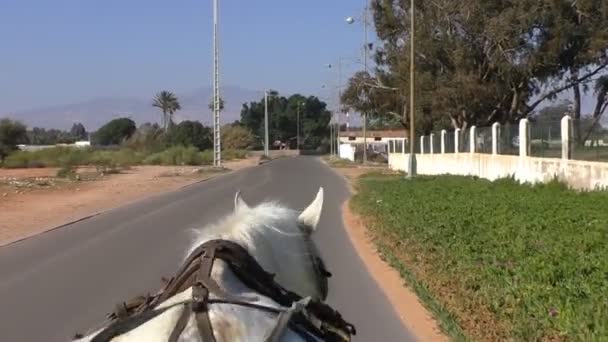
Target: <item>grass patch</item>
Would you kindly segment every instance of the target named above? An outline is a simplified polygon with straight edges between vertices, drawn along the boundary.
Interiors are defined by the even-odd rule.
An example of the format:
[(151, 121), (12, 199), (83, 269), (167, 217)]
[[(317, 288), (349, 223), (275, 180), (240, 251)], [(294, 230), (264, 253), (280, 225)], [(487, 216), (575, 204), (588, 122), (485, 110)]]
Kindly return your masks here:
[(149, 155), (143, 161), (144, 164), (157, 165), (199, 165), (211, 163), (213, 159), (212, 154), (207, 152), (209, 151), (201, 152), (194, 147), (175, 146), (167, 149), (167, 150)]
[[(156, 153), (152, 153), (144, 151), (139, 151), (129, 148), (123, 148), (115, 150), (88, 148), (80, 148), (58, 147), (34, 151), (17, 151), (8, 156), (0, 166), (6, 168), (62, 167), (79, 166), (95, 166), (104, 171), (118, 170), (125, 169), (135, 165), (207, 165), (213, 163), (213, 151), (207, 150), (202, 152), (194, 147), (175, 146)], [(223, 160), (242, 159), (248, 157), (248, 152), (244, 150), (223, 150), (222, 155)]]
[(326, 156), (322, 158), (327, 162), (328, 165), (332, 167), (343, 168), (348, 168), (357, 167), (357, 164), (347, 159), (343, 159), (335, 156)]
[(434, 177), (419, 177), (412, 181), (407, 181), (398, 176), (381, 176), (376, 174), (360, 179), (358, 193), (352, 200), (353, 209), (368, 218), (367, 222), (380, 250), (414, 288), (432, 311), (437, 314), (443, 329), (456, 340), (467, 339), (459, 331), (463, 330), (469, 338), (477, 340), (504, 340), (539, 341), (568, 340), (585, 341), (608, 340), (608, 211), (600, 208), (608, 207), (608, 192), (575, 192), (556, 182), (532, 187), (520, 185), (508, 179), (493, 182), (465, 177), (448, 176)]

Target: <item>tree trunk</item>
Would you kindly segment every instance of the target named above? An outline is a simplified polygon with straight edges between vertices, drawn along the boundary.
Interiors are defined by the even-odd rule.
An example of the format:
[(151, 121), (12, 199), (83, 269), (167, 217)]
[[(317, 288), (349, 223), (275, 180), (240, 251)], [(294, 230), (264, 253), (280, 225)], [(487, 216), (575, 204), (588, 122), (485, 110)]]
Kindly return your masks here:
[[(584, 144), (584, 141), (582, 141), (580, 124), (581, 118), (581, 98), (580, 85), (576, 84), (573, 88), (574, 96), (574, 111), (573, 115), (574, 139), (580, 144)], [(573, 80), (576, 80), (578, 77), (578, 72), (573, 70), (572, 75)]]

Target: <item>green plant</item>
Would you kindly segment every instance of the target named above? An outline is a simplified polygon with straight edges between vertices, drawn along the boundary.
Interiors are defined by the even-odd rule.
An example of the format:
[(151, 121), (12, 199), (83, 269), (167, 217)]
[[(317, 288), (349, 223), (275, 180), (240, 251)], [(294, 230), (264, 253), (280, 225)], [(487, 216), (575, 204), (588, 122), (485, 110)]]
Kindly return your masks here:
[(77, 175), (73, 167), (71, 166), (64, 166), (57, 171), (56, 175), (58, 178), (77, 179)]
[(376, 175), (362, 177), (352, 207), (367, 218), (370, 230), (379, 239), (382, 252), (389, 257), (398, 268), (405, 268), (425, 287), (442, 308), (455, 317), (453, 321), (475, 340), (602, 340), (608, 338), (608, 303), (606, 295), (608, 291), (608, 246), (605, 242), (608, 235), (608, 211), (596, 209), (608, 206), (608, 192), (574, 192), (557, 181), (535, 186), (520, 185), (510, 178), (493, 182), (465, 177), (446, 176), (436, 177), (418, 177), (412, 181), (405, 181), (401, 178)]
[(162, 165), (201, 165), (207, 162), (205, 152), (200, 152), (194, 147), (175, 146), (161, 152), (150, 155), (143, 160), (143, 164)]

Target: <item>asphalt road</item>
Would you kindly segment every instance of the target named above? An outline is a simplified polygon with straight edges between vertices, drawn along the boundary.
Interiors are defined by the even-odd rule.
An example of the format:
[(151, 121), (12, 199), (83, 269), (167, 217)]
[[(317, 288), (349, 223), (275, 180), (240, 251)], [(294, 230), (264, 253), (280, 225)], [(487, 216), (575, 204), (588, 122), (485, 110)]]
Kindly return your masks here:
[(356, 325), (358, 333), (354, 341), (413, 341), (412, 336), (402, 325), (392, 307), (370, 276), (350, 243), (343, 226), (340, 208), (348, 193), (345, 181), (313, 156), (281, 159), (250, 169), (223, 176), (176, 191), (133, 203), (102, 214), (5, 247), (0, 248), (0, 342), (42, 341), (68, 341), (76, 331), (85, 331), (103, 321), (105, 314), (113, 309), (114, 305), (135, 295), (158, 290), (161, 286), (160, 277), (172, 274), (183, 257), (189, 241), (189, 229), (203, 226), (216, 220), (232, 211), (235, 191), (239, 188), (250, 205), (266, 199), (280, 200), (292, 208), (303, 209), (314, 197), (320, 185), (326, 189), (323, 213), (315, 239), (331, 273), (329, 303), (339, 310), (346, 319)]

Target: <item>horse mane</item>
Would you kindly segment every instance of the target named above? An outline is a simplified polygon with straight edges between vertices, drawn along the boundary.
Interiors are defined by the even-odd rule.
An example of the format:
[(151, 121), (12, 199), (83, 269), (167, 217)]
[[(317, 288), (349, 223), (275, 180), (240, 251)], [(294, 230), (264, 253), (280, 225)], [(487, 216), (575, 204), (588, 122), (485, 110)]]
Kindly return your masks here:
[(288, 208), (277, 201), (267, 201), (252, 207), (238, 207), (231, 213), (221, 219), (216, 223), (192, 230), (192, 243), (189, 248), (186, 255), (188, 255), (197, 247), (207, 241), (215, 239), (223, 239), (232, 241), (238, 243), (251, 252), (258, 246), (267, 244), (269, 238), (277, 239), (296, 238), (300, 238), (305, 235), (297, 226), (297, 219), (299, 212)]

